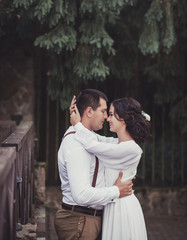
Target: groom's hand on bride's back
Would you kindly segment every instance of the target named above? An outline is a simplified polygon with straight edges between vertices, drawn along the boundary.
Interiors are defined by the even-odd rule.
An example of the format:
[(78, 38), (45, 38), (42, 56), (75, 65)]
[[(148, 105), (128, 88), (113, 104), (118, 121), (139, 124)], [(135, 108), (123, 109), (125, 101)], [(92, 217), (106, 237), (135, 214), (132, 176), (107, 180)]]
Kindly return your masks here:
[(132, 193), (132, 187), (133, 185), (132, 180), (130, 180), (126, 182), (121, 182), (122, 176), (123, 176), (123, 172), (120, 171), (119, 175), (114, 184), (115, 185), (119, 188), (120, 194), (119, 198), (120, 196), (120, 198), (131, 195)]

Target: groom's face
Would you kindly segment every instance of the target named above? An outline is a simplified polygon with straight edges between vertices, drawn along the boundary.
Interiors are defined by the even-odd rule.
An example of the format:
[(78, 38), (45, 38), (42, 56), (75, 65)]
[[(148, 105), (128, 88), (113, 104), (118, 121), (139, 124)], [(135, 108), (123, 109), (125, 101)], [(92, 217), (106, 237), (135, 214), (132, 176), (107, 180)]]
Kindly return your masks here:
[(104, 121), (108, 118), (107, 111), (107, 104), (105, 100), (101, 98), (100, 99), (100, 105), (95, 111), (94, 110), (92, 114), (91, 125), (92, 130), (99, 130), (103, 128)]

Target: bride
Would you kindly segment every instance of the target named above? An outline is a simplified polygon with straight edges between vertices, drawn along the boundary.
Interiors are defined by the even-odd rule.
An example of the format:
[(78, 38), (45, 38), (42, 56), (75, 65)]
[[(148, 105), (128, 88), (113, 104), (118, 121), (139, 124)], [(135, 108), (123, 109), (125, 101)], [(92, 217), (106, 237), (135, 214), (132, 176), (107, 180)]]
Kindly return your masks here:
[[(84, 127), (81, 123), (81, 118), (78, 110), (76, 106), (76, 101), (74, 97), (70, 109), (71, 116), (70, 120), (72, 125), (74, 125), (76, 131), (75, 136), (76, 140), (80, 142), (88, 152), (92, 153), (98, 157), (100, 161), (102, 161), (105, 167), (106, 186), (112, 186), (121, 170), (123, 173), (123, 182), (133, 178), (136, 174), (137, 168), (142, 154), (142, 150), (138, 144), (145, 142), (150, 136), (150, 126), (149, 119), (145, 119), (150, 115), (145, 116), (142, 112), (141, 106), (139, 102), (132, 98), (128, 98), (118, 99), (112, 102), (110, 106), (108, 121), (110, 127), (110, 131), (116, 133), (118, 137), (118, 142), (115, 144), (99, 142), (95, 133)], [(140, 204), (134, 193), (127, 197), (117, 199), (105, 206), (104, 211), (102, 233), (102, 240), (147, 240), (146, 228), (144, 218)], [(109, 169), (108, 163), (111, 159), (114, 164), (111, 170), (111, 163)]]

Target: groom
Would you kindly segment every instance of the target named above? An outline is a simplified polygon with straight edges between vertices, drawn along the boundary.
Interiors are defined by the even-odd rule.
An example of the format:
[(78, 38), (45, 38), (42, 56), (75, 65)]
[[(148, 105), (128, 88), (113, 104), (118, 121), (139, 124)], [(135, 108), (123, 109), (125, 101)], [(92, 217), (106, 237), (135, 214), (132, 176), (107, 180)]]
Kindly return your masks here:
[[(58, 166), (61, 183), (61, 188), (63, 193), (62, 204), (62, 209), (57, 211), (55, 219), (55, 225), (56, 231), (60, 240), (76, 239), (89, 240), (99, 239), (101, 232), (102, 215), (104, 206), (117, 198), (127, 196), (132, 193), (132, 181), (124, 183), (121, 182), (122, 175), (120, 175), (112, 187), (105, 187), (104, 167), (93, 154), (88, 153), (79, 142), (76, 141), (74, 137), (75, 130), (73, 126), (68, 128), (65, 134), (58, 152)], [(104, 121), (107, 119), (107, 98), (104, 93), (94, 89), (84, 89), (77, 97), (76, 104), (81, 116), (81, 121), (83, 125), (91, 131), (102, 129)], [(114, 138), (107, 138), (99, 136), (100, 140), (103, 141), (114, 142)]]

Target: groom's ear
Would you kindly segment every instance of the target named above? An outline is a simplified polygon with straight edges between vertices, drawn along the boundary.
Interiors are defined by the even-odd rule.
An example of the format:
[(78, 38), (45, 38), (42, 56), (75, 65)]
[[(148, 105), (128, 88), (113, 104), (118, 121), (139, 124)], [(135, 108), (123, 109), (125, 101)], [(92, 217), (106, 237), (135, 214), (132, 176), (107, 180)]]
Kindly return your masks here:
[(85, 113), (85, 115), (89, 118), (91, 118), (93, 114), (93, 110), (92, 107), (87, 107), (84, 113)]

